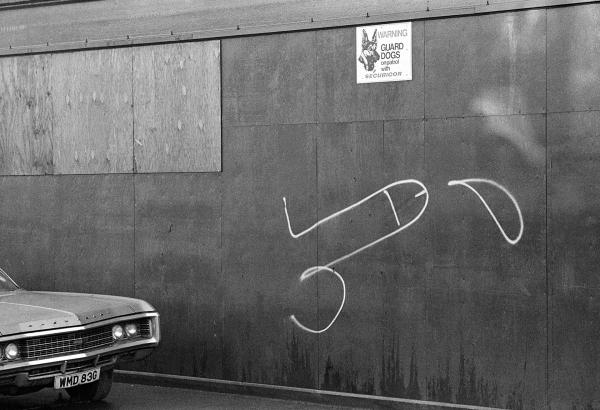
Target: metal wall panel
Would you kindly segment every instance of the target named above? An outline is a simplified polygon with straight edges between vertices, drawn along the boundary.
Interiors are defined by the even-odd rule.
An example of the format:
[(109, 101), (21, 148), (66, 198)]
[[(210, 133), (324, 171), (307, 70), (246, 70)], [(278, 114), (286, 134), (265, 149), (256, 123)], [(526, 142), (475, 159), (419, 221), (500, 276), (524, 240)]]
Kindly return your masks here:
[(316, 97), (315, 82), (315, 43), (316, 35), (313, 31), (304, 33), (249, 37), (224, 40), (222, 44), (223, 90), (223, 126), (269, 124), (310, 123), (316, 121), (315, 104)]
[(320, 122), (366, 121), (372, 120), (414, 118), (423, 118), (424, 112), (423, 60), (424, 56), (423, 22), (412, 22), (412, 65), (413, 79), (409, 81), (365, 84), (356, 84), (356, 29), (352, 28), (321, 31), (317, 32), (316, 58), (317, 62), (317, 117)]
[(132, 103), (132, 51), (127, 49), (115, 49), (53, 55), (50, 68), (52, 101), (52, 108), (54, 115), (54, 130), (52, 139), (55, 173), (67, 174), (127, 173), (133, 171), (132, 134), (133, 114)]
[(135, 162), (137, 172), (213, 172), (221, 170), (221, 117), (220, 44), (217, 40), (208, 42), (177, 44), (137, 48), (134, 52), (134, 114)]
[(150, 365), (139, 365), (139, 369), (164, 373), (217, 378), (221, 377), (223, 293), (221, 278), (221, 182), (219, 174), (164, 174), (160, 175), (135, 175), (135, 296), (148, 301), (160, 311), (164, 349), (157, 350)]
[(37, 56), (25, 58), (12, 57), (0, 60), (0, 142), (0, 173), (4, 175), (27, 175), (52, 173), (54, 169), (53, 154), (53, 112), (51, 100), (51, 82), (49, 76), (49, 68), (50, 56)]
[(548, 10), (548, 111), (555, 112), (578, 110), (600, 110), (600, 94), (597, 90), (600, 86), (600, 71), (597, 64), (600, 59), (600, 43), (598, 39), (598, 28), (600, 24), (600, 4), (596, 3), (579, 7), (574, 7)]
[(315, 127), (311, 125), (284, 125), (286, 126), (224, 127), (223, 145), (224, 149), (223, 183), (225, 188), (223, 194), (223, 271), (225, 298), (223, 377), (227, 379), (316, 388), (317, 384), (317, 336), (297, 331), (289, 318), (293, 314), (303, 319), (317, 317), (316, 281), (299, 282), (300, 274), (307, 268), (316, 264), (315, 233), (294, 240), (288, 232), (282, 198), (287, 198), (290, 217), (294, 230), (304, 229), (316, 220), (316, 162)]
[(528, 11), (425, 21), (425, 64), (426, 68), (425, 83), (426, 117), (440, 117), (474, 115), (493, 115), (538, 113), (545, 112), (546, 85), (545, 54), (545, 10), (533, 10)]

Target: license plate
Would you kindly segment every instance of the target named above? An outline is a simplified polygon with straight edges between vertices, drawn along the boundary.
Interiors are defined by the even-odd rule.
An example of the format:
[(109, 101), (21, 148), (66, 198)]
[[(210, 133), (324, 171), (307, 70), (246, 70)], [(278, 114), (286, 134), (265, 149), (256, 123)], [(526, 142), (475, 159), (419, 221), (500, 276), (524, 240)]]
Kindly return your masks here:
[(55, 377), (54, 382), (54, 389), (60, 389), (72, 387), (84, 384), (91, 383), (98, 380), (100, 375), (100, 368), (93, 368), (81, 372), (57, 376)]

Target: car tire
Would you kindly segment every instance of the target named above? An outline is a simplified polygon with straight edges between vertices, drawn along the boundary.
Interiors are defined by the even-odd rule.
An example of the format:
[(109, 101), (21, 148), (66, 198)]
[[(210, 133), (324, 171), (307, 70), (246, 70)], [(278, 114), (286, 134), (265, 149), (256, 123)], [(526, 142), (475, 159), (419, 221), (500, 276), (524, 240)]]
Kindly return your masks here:
[(107, 397), (112, 387), (113, 375), (113, 369), (103, 372), (101, 372), (99, 380), (95, 382), (65, 389), (73, 401), (100, 401)]

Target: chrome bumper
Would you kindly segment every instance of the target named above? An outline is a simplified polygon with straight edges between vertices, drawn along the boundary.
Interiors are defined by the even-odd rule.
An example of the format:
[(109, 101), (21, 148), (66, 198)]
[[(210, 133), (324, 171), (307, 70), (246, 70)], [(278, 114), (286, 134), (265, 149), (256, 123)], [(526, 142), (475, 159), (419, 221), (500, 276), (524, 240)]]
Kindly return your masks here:
[(19, 335), (11, 339), (7, 337), (1, 338), (8, 340), (17, 340), (25, 338), (79, 331), (118, 322), (143, 318), (150, 318), (152, 331), (151, 337), (118, 342), (113, 345), (72, 354), (59, 355), (41, 359), (7, 362), (0, 364), (0, 386), (21, 386), (38, 385), (45, 380), (49, 380), (57, 375), (76, 372), (79, 368), (92, 367), (113, 367), (122, 359), (138, 360), (148, 355), (160, 343), (159, 313), (151, 312), (115, 318), (87, 325), (41, 332), (36, 332)]

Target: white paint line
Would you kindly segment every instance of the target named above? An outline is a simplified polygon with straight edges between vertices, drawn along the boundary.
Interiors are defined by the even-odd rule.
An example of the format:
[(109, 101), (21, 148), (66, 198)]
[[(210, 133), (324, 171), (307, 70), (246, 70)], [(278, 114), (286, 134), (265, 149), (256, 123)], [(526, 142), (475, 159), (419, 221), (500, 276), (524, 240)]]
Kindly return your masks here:
[[(297, 234), (292, 231), (285, 197), (283, 198), (284, 206), (289, 233), (294, 238), (298, 238), (306, 234), (320, 225), (358, 206), (382, 192), (389, 197), (399, 228), (345, 255), (330, 262), (323, 266), (314, 266), (304, 271), (300, 277), (301, 282), (322, 270), (326, 270), (333, 274), (342, 282), (343, 294), (342, 301), (336, 314), (331, 321), (325, 328), (318, 330), (311, 329), (301, 324), (294, 315), (289, 316), (293, 323), (303, 330), (312, 333), (322, 333), (326, 331), (334, 324), (342, 310), (346, 299), (346, 290), (345, 283), (342, 276), (331, 268), (335, 265), (389, 238), (397, 234), (412, 225), (420, 218), (427, 208), (429, 197), (427, 189), (420, 181), (412, 179), (407, 179), (394, 182), (375, 192), (355, 203), (317, 222), (307, 229)], [(407, 223), (401, 226), (392, 201), (387, 190), (387, 189), (401, 184), (418, 184), (423, 190), (415, 196), (425, 195), (425, 201), (423, 206), (419, 213), (411, 220)]]
[[(423, 192), (427, 195), (425, 204), (422, 210), (417, 217), (404, 226), (403, 229), (411, 225), (419, 218), (427, 206), (428, 200), (428, 192), (426, 187), (420, 181), (413, 179), (407, 179), (405, 180), (400, 180), (392, 183), (376, 191), (355, 203), (322, 219), (300, 233), (295, 234), (292, 230), (287, 206), (286, 198), (283, 196), (284, 208), (289, 232), (292, 237), (296, 239), (306, 234), (315, 229), (319, 226), (357, 207), (377, 195), (387, 190), (392, 187), (404, 184), (417, 184), (423, 188)], [(377, 241), (373, 243), (374, 245)]]
[(307, 279), (311, 277), (319, 272), (324, 270), (329, 272), (335, 275), (340, 281), (342, 285), (343, 294), (341, 302), (336, 314), (330, 322), (325, 328), (318, 330), (311, 329), (305, 326), (299, 322), (295, 315), (290, 316), (291, 321), (295, 324), (301, 329), (308, 332), (316, 334), (322, 333), (326, 331), (334, 324), (341, 312), (345, 303), (346, 297), (346, 289), (345, 282), (343, 278), (339, 273), (332, 269), (326, 266), (314, 266), (304, 271), (300, 277), (300, 283)]
[(414, 196), (415, 198), (421, 196), (425, 194), (427, 194), (427, 190), (423, 190), (421, 191)]
[(387, 190), (384, 191), (384, 192), (387, 197), (389, 201), (393, 212), (398, 226), (400, 226), (400, 222), (392, 199)]
[[(471, 179), (453, 180), (448, 182), (448, 186), (461, 185), (469, 189), (477, 195), (491, 216), (504, 238), (509, 244), (514, 245), (520, 241), (524, 230), (524, 224), (522, 214), (518, 203), (512, 194), (504, 187), (498, 183), (492, 180), (479, 178), (469, 178)], [(520, 225), (520, 229), (516, 238), (514, 239), (509, 238), (493, 212), (481, 194), (474, 188), (469, 183), (485, 183), (493, 186), (499, 189), (507, 195), (514, 205), (517, 211)]]

